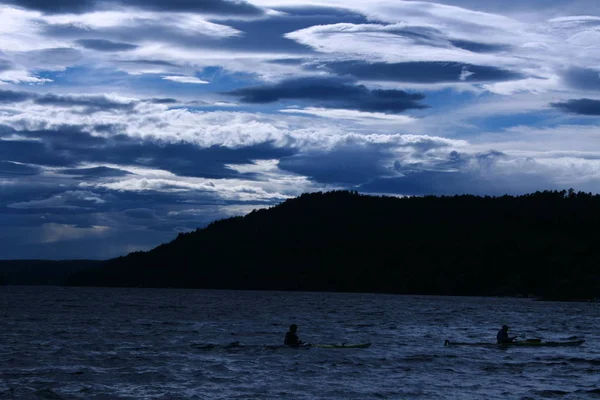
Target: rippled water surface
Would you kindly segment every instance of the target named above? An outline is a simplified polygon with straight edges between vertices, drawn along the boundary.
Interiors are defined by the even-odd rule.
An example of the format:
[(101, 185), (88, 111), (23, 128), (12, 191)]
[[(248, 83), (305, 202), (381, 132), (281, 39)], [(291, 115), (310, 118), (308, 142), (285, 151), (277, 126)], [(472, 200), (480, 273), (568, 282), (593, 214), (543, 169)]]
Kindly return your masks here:
[[(213, 291), (186, 290), (30, 287), (1, 287), (0, 292), (0, 398), (45, 399), (525, 399), (558, 398), (567, 399), (600, 398), (600, 316), (597, 303), (557, 303), (515, 299), (433, 297), (352, 294)], [(511, 348), (507, 349), (443, 347), (444, 338), (460, 341), (494, 341), (496, 330), (505, 322), (517, 333), (529, 338), (549, 340), (586, 339), (584, 346), (572, 348)], [(369, 349), (293, 349), (280, 347), (289, 323), (298, 323), (300, 339), (312, 343), (373, 342)], [(239, 341), (242, 347), (221, 347)]]

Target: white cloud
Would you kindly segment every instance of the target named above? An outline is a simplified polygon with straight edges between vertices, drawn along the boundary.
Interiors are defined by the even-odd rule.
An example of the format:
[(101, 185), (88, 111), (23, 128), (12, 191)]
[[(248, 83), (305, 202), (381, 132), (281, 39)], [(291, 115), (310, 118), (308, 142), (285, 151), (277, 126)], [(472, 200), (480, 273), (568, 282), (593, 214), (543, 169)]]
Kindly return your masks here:
[(263, 180), (223, 179), (212, 179), (185, 177), (174, 177), (170, 179), (158, 178), (137, 177), (121, 179), (116, 179), (110, 182), (93, 182), (81, 183), (81, 187), (93, 187), (125, 192), (155, 192), (170, 193), (176, 195), (194, 196), (199, 194), (229, 201), (280, 201), (298, 195), (303, 192), (316, 190), (319, 186), (312, 183), (305, 177), (273, 169), (270, 173), (266, 173), (262, 176)]
[[(414, 38), (425, 29), (432, 30), (432, 27), (414, 26), (403, 23), (399, 23), (388, 25), (339, 23), (341, 24), (314, 26), (286, 34), (285, 36), (298, 42), (311, 47), (320, 52), (329, 53), (345, 59), (354, 58), (386, 62), (435, 61), (458, 61), (479, 64), (491, 65), (500, 61), (505, 65), (510, 63), (507, 57), (473, 53), (469, 51), (453, 47), (447, 38), (440, 33), (436, 40), (428, 40), (424, 42), (419, 38)], [(403, 35), (396, 34), (400, 30), (405, 30), (414, 33)], [(352, 42), (352, 46), (347, 45)]]
[(469, 71), (468, 70), (467, 68), (463, 68), (459, 77), (459, 80), (464, 81), (470, 76), (474, 75), (474, 73)]
[(171, 75), (169, 76), (163, 76), (162, 79), (180, 83), (199, 84), (207, 84), (210, 82), (202, 80), (196, 77), (186, 76), (175, 76)]
[[(214, 38), (235, 36), (240, 35), (239, 31), (228, 26), (207, 21), (205, 17), (191, 13), (180, 13), (150, 12), (136, 10), (135, 12), (127, 11), (113, 11), (91, 12), (78, 15), (70, 14), (43, 16), (40, 20), (53, 26), (75, 27), (87, 30), (97, 30), (101, 34), (109, 33), (111, 28), (126, 29), (133, 29), (141, 27), (157, 29), (163, 27), (179, 32), (187, 36), (205, 36)], [(155, 41), (161, 41), (161, 37), (156, 37)]]
[(47, 83), (52, 82), (52, 79), (44, 78), (40, 78), (32, 75), (25, 70), (9, 70), (7, 71), (0, 71), (0, 85), (9, 83), (14, 84), (24, 83), (25, 84), (43, 84)]
[(298, 109), (294, 108), (283, 109), (279, 112), (298, 114), (305, 114), (340, 120), (349, 120), (359, 122), (363, 124), (391, 123), (400, 124), (407, 124), (415, 121), (415, 118), (405, 115), (390, 114), (371, 112), (363, 112), (354, 110), (338, 109), (329, 109), (314, 107), (307, 107)]
[(2, 39), (2, 52), (8, 54), (12, 51), (22, 52), (40, 50), (50, 48), (66, 47), (68, 42), (62, 40), (45, 36), (42, 31), (40, 21), (42, 14), (38, 12), (22, 10), (6, 6), (0, 4), (0, 36)]
[(512, 95), (518, 93), (522, 93), (526, 92), (539, 94), (562, 89), (563, 85), (560, 77), (555, 74), (551, 74), (543, 78), (529, 78), (511, 81), (499, 82), (481, 85), (484, 88), (493, 93), (504, 95)]

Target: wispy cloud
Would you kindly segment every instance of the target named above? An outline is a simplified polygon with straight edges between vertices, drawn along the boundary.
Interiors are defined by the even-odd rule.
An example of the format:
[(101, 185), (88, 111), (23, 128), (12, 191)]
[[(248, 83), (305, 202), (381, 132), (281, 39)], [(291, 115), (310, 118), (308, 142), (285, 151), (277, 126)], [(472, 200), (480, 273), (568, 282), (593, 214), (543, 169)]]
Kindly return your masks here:
[(174, 76), (170, 75), (172, 76), (163, 76), (162, 79), (180, 83), (201, 84), (207, 84), (210, 82), (203, 80), (202, 80), (196, 77), (184, 76)]

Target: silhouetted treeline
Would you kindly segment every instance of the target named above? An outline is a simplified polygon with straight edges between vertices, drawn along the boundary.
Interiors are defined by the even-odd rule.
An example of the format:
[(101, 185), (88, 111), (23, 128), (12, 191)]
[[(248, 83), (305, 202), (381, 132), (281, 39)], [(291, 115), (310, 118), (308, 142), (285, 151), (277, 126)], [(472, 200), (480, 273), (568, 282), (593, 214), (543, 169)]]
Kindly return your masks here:
[(68, 282), (73, 285), (123, 286), (374, 292), (417, 294), (470, 295), (535, 295), (555, 298), (596, 297), (600, 292), (598, 233), (600, 218), (600, 196), (571, 191), (540, 191), (525, 196), (481, 197), (468, 195), (448, 197), (429, 196), (404, 198), (367, 196), (345, 191), (306, 194), (271, 208), (255, 211), (245, 216), (221, 220), (190, 233), (180, 235), (173, 241), (146, 252), (139, 252), (108, 261), (106, 267), (75, 273)]

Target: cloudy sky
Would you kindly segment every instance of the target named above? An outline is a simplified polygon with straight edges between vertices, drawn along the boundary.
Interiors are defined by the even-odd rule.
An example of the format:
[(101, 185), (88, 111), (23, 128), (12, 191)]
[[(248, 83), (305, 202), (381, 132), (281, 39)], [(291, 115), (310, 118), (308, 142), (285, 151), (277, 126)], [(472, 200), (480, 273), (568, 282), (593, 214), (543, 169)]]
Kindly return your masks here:
[(246, 213), (310, 191), (350, 189), (365, 193), (405, 195), (442, 194), (517, 194), (546, 189), (569, 189), (600, 192), (600, 5), (597, 0), (449, 0), (441, 1), (289, 0), (0, 0), (0, 258), (107, 258), (150, 248), (219, 218)]

